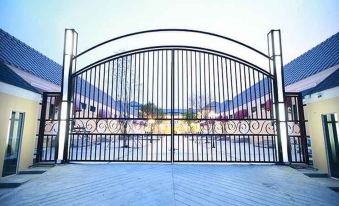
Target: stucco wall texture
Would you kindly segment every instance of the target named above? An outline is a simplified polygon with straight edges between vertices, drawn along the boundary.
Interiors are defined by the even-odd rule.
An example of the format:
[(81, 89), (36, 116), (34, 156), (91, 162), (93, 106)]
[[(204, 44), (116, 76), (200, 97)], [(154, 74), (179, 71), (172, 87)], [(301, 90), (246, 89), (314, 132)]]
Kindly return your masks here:
[(308, 103), (305, 108), (305, 119), (309, 121), (306, 124), (307, 132), (309, 136), (310, 134), (311, 139), (313, 158), (314, 167), (325, 173), (329, 173), (328, 169), (327, 154), (326, 150), (324, 133), (322, 121), (322, 115), (333, 113), (339, 114), (339, 97), (329, 99), (325, 100), (316, 102)]
[(35, 140), (37, 124), (39, 106), (39, 102), (18, 97), (6, 94), (0, 93), (0, 176), (1, 176), (3, 168), (4, 154), (7, 142), (8, 135), (9, 123), (10, 115), (12, 111), (22, 112), (26, 113), (25, 114), (22, 142), (20, 152), (19, 166), (18, 171), (24, 170), (28, 167), (33, 164), (33, 156)]

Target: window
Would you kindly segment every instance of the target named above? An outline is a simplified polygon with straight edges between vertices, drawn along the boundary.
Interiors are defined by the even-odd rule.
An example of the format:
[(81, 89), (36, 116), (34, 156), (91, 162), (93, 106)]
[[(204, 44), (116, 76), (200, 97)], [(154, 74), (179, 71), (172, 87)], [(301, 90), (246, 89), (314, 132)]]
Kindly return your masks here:
[(91, 112), (95, 112), (96, 111), (96, 107), (94, 106), (90, 106), (90, 110)]
[(253, 106), (251, 110), (252, 113), (255, 113), (257, 111), (257, 107), (255, 106)]
[(84, 103), (81, 103), (81, 107), (84, 111), (87, 107), (88, 106)]
[(322, 115), (323, 124), (325, 140), (326, 147), (329, 166), (329, 171), (331, 176), (339, 178), (339, 150), (338, 129), (338, 122), (337, 115), (335, 114), (328, 114), (326, 115)]
[(9, 122), (9, 131), (8, 133), (7, 142), (3, 167), (3, 171), (2, 176), (5, 176), (18, 173), (17, 172), (19, 155), (20, 151), (20, 147), (22, 138), (23, 129), (24, 117), (24, 113), (12, 111)]
[(258, 107), (254, 106), (251, 108), (252, 118), (257, 118), (257, 108)]

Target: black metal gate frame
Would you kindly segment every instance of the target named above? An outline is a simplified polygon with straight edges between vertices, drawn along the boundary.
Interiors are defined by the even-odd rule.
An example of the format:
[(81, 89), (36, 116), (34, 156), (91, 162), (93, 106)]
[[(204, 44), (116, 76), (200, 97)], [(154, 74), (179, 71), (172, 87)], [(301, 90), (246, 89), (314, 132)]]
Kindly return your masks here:
[[(278, 114), (275, 110), (278, 108), (276, 104), (282, 102), (277, 102), (277, 86), (276, 67), (271, 68), (271, 63), (269, 72), (265, 71), (253, 64), (237, 57), (217, 51), (205, 48), (182, 46), (168, 45), (170, 46), (153, 47), (149, 47), (143, 48), (121, 53), (117, 55), (113, 55), (104, 59), (98, 61), (83, 68), (78, 71), (74, 68), (73, 68), (77, 63), (71, 63), (71, 67), (69, 75), (69, 79), (72, 80), (68, 90), (70, 91), (69, 97), (73, 99), (69, 100), (73, 103), (68, 105), (68, 109), (72, 105), (76, 107), (78, 95), (77, 94), (78, 91), (83, 92), (81, 87), (84, 82), (85, 90), (85, 97), (88, 91), (90, 93), (95, 92), (96, 88), (94, 84), (93, 90), (90, 86), (86, 92), (86, 83), (80, 75), (86, 74), (85, 80), (88, 81), (87, 76), (88, 72), (95, 70), (95, 74), (97, 69), (98, 68), (102, 68), (102, 65), (106, 70), (106, 63), (110, 61), (117, 61), (121, 59), (122, 68), (125, 68), (123, 61), (125, 61), (127, 67), (127, 58), (126, 56), (130, 55), (132, 56), (138, 54), (140, 55), (140, 52), (150, 52), (171, 51), (171, 89), (170, 93), (172, 98), (171, 103), (170, 114), (171, 130), (170, 134), (165, 134), (171, 136), (170, 148), (171, 156), (170, 162), (171, 161), (183, 161), (187, 162), (192, 161), (190, 157), (185, 159), (185, 152), (182, 152), (183, 158), (180, 160), (178, 152), (176, 154), (178, 154), (178, 159), (175, 159), (175, 141), (174, 138), (177, 136), (183, 135), (188, 142), (187, 136), (200, 136), (205, 137), (212, 136), (205, 141), (202, 140), (202, 139), (194, 141), (201, 143), (211, 143), (210, 139), (214, 139), (213, 141), (214, 143), (219, 141), (220, 150), (224, 147), (221, 146), (229, 146), (232, 142), (234, 147), (230, 146), (230, 150), (237, 150), (241, 152), (236, 154), (240, 155), (240, 158), (232, 157), (232, 155), (228, 156), (228, 153), (225, 154), (221, 152), (218, 160), (218, 153), (216, 148), (215, 150), (217, 155), (216, 155), (215, 159), (210, 159), (209, 160), (207, 156), (207, 161), (224, 162), (234, 161), (235, 162), (278, 162), (278, 158), (281, 163), (281, 147), (279, 129), (278, 130), (275, 128), (280, 126), (277, 123), (277, 118)], [(249, 93), (250, 97), (255, 99), (255, 104), (256, 116), (260, 116), (260, 118), (253, 118), (253, 116), (245, 115), (244, 104), (243, 100), (244, 96), (237, 97), (236, 103), (238, 103), (240, 97), (242, 104), (239, 106), (237, 113), (236, 114), (233, 105), (233, 113), (223, 117), (220, 115), (217, 119), (216, 117), (210, 118), (188, 118), (184, 119), (180, 118), (176, 118), (174, 115), (175, 112), (180, 112), (180, 106), (177, 108), (175, 108), (175, 83), (175, 67), (176, 67), (175, 63), (176, 54), (180, 51), (188, 51), (192, 53), (200, 53), (207, 54), (210, 61), (210, 55), (212, 55), (213, 61), (213, 70), (214, 68), (214, 58), (227, 59), (224, 61), (231, 61), (235, 62), (234, 67), (238, 64), (238, 69), (234, 69), (234, 72), (240, 72), (235, 76), (239, 75), (241, 77), (242, 74), (246, 76), (246, 72), (241, 73), (241, 68), (245, 69), (250, 70), (258, 75), (258, 79), (260, 79), (259, 75), (261, 75), (262, 79), (267, 79), (269, 83), (265, 83), (265, 81), (257, 81), (256, 83), (256, 78), (254, 78), (254, 90), (249, 87)], [(115, 142), (118, 137), (118, 143), (121, 143), (120, 139), (122, 136), (125, 141), (125, 136), (133, 135), (137, 138), (141, 135), (146, 137), (146, 141), (147, 145), (151, 143), (147, 142), (153, 142), (153, 138), (155, 136), (163, 135), (161, 133), (155, 134), (152, 132), (148, 134), (142, 133), (128, 133), (128, 121), (139, 120), (144, 120), (148, 121), (152, 119), (148, 118), (136, 118), (116, 117), (118, 116), (107, 118), (108, 111), (105, 111), (106, 115), (107, 116), (98, 118), (99, 112), (99, 107), (93, 107), (92, 105), (88, 104), (86, 109), (86, 104), (80, 101), (81, 105), (82, 109), (89, 111), (92, 111), (92, 117), (79, 118), (73, 108), (68, 120), (66, 128), (71, 128), (66, 130), (66, 137), (65, 145), (64, 160), (67, 161), (69, 160), (74, 161), (87, 161), (91, 160), (100, 161), (145, 161), (138, 159), (136, 160), (132, 158), (132, 160), (128, 159), (117, 157), (106, 159), (107, 158), (101, 159), (101, 153), (99, 159), (96, 158), (92, 159), (92, 155), (97, 156), (97, 151), (98, 149), (100, 154), (102, 151), (102, 147), (104, 147), (104, 157), (107, 153), (106, 149), (108, 137), (110, 141), (108, 142), (109, 146), (108, 152), (111, 156), (111, 143)], [(246, 124), (242, 128), (247, 126), (249, 129), (258, 127), (260, 125), (260, 121), (265, 121), (269, 123), (264, 126), (260, 128), (261, 132), (254, 132), (253, 134), (248, 132), (236, 134), (231, 134), (223, 131), (221, 134), (215, 134), (216, 131), (214, 127), (212, 134), (211, 134), (209, 129), (208, 132), (201, 132), (197, 134), (194, 133), (190, 134), (186, 133), (180, 134), (175, 131), (175, 127), (176, 121), (183, 121), (181, 120), (190, 121), (201, 121), (199, 122), (206, 121), (204, 123), (208, 125), (212, 122), (220, 122), (225, 121), (229, 123), (234, 125), (238, 122), (236, 128), (240, 128), (241, 124)], [(271, 57), (243, 43), (227, 37), (212, 33), (194, 30), (182, 29), (160, 29), (156, 30), (151, 30), (133, 33), (114, 38), (92, 47), (77, 55), (75, 53), (72, 59), (72, 62), (76, 62), (79, 57), (92, 50), (103, 45), (116, 40), (131, 36), (145, 33), (158, 32), (174, 31), (199, 33), (208, 35), (224, 39), (236, 43), (249, 49), (268, 59), (270, 61), (274, 60), (275, 56), (274, 55)], [(123, 132), (117, 133), (113, 132), (105, 133), (99, 133), (97, 128), (101, 129), (98, 123), (102, 122), (106, 122), (106, 128), (108, 128), (109, 121), (121, 122), (119, 123), (113, 123), (124, 129)], [(88, 126), (90, 121), (95, 122), (95, 130), (88, 133), (86, 129), (87, 134), (77, 132), (76, 133), (74, 129), (80, 128), (79, 124), (80, 120), (86, 120), (87, 122), (82, 125)], [(250, 153), (251, 147), (249, 147), (247, 155), (246, 151), (247, 146), (251, 143), (250, 136), (253, 138), (252, 142), (254, 157), (252, 158)], [(262, 95), (264, 99), (268, 98), (269, 101), (261, 102), (264, 101), (262, 98), (257, 99), (256, 92), (259, 87), (259, 94), (263, 91), (265, 95)], [(235, 79), (236, 91), (240, 83), (240, 91), (242, 91), (242, 86), (247, 83), (246, 80), (242, 82), (238, 83), (237, 77)], [(265, 147), (272, 149), (271, 153), (273, 156), (267, 159), (265, 153)], [(88, 157), (87, 154), (88, 142), (92, 150), (92, 146), (96, 149), (94, 154), (91, 152)], [(164, 112), (164, 108), (157, 108), (158, 105), (152, 105), (151, 108), (152, 112), (155, 108), (157, 112)], [(129, 145), (123, 145), (122, 153), (130, 149)], [(83, 158), (84, 142), (86, 147), (86, 156), (84, 160)], [(209, 101), (210, 105), (205, 104), (204, 107), (209, 106), (211, 110), (213, 102)], [(255, 139), (261, 136), (262, 140), (261, 142), (256, 142)], [(98, 136), (103, 134), (107, 136), (104, 137), (104, 142), (102, 141), (102, 137), (100, 136), (98, 141)], [(254, 100), (250, 99), (251, 109), (251, 114), (253, 109), (252, 104)], [(167, 120), (170, 120), (165, 118), (158, 118), (154, 120)], [(123, 70), (122, 69), (121, 82), (123, 82), (122, 78), (124, 77)], [(101, 100), (98, 96), (98, 101), (105, 101), (103, 96)], [(214, 141), (216, 136), (220, 136), (218, 141)], [(99, 93), (99, 89), (101, 85), (97, 84), (98, 90), (97, 96)], [(266, 106), (272, 109), (268, 113)], [(93, 116), (93, 112), (97, 112), (95, 119)], [(194, 111), (193, 109), (193, 115), (197, 115), (196, 114), (198, 110)], [(80, 153), (81, 159), (78, 158), (79, 154), (79, 147), (81, 151)], [(116, 148), (115, 145), (112, 152), (116, 152)], [(158, 159), (154, 160), (152, 157), (150, 161), (158, 161)], [(100, 80), (100, 71), (99, 73), (99, 77), (94, 77), (94, 79), (99, 78)], [(130, 138), (126, 138), (128, 139), (127, 143), (130, 144)], [(92, 98), (89, 94), (88, 102)], [(121, 148), (119, 147), (117, 152), (121, 152)], [(141, 103), (147, 104), (148, 97), (146, 101)], [(245, 92), (245, 97), (247, 101), (247, 93)], [(227, 145), (225, 144), (227, 141), (231, 142)], [(257, 149), (255, 147), (262, 148), (264, 150)], [(240, 113), (240, 106), (243, 108)], [(79, 95), (80, 100), (81, 100), (82, 95)], [(122, 103), (120, 98), (120, 108)], [(266, 113), (265, 117), (263, 117), (263, 113)], [(224, 145), (220, 144), (220, 142), (224, 142)], [(247, 109), (249, 102), (246, 103)], [(187, 107), (186, 113), (190, 108)], [(150, 156), (147, 152), (146, 157)], [(125, 80), (128, 74), (125, 74)], [(232, 83), (231, 86), (235, 83), (231, 80)], [(105, 89), (105, 84), (103, 84), (103, 88)], [(268, 90), (268, 96), (265, 94)], [(257, 101), (259, 101), (259, 106), (257, 105)], [(178, 148), (180, 145), (178, 139)], [(150, 155), (153, 154), (153, 148)], [(145, 142), (144, 141), (143, 137), (141, 142)], [(105, 72), (101, 74), (105, 76)], [(78, 81), (80, 81), (80, 85), (78, 85)], [(213, 90), (214, 94), (217, 90)], [(113, 100), (111, 97), (111, 105)], [(117, 97), (114, 101), (118, 101)], [(115, 78), (119, 78), (120, 73), (119, 75)], [(247, 138), (242, 137), (247, 135)], [(260, 152), (263, 157), (260, 157)], [(113, 137), (114, 141), (112, 141), (112, 135)], [(74, 140), (77, 144), (75, 146)], [(165, 109), (166, 113), (168, 108)], [(194, 139), (190, 142), (193, 143)], [(232, 158), (227, 160), (228, 157)], [(127, 69), (125, 73), (128, 73)], [(114, 84), (112, 83), (112, 89)], [(107, 85), (107, 91), (109, 90)], [(105, 100), (108, 102), (108, 98)], [(141, 104), (138, 101), (137, 104)], [(258, 106), (260, 110), (258, 112)], [(263, 106), (266, 109), (262, 109)], [(233, 136), (233, 142), (231, 141)], [(198, 161), (200, 160), (192, 160), (194, 161)], [(253, 91), (254, 94), (250, 93)], [(149, 146), (153, 146), (153, 143), (152, 144)], [(250, 157), (247, 156), (249, 153)], [(272, 44), (274, 41), (272, 39)], [(220, 61), (218, 59), (217, 63)], [(76, 71), (74, 73), (71, 71)], [(116, 85), (119, 83), (117, 81)], [(181, 92), (179, 90), (178, 94)], [(95, 145), (93, 146), (93, 141)], [(99, 145), (97, 147), (97, 142)], [(99, 146), (100, 150), (97, 148)], [(158, 153), (156, 157), (158, 158)], [(221, 159), (224, 157), (226, 159)], [(201, 161), (206, 161), (202, 159)], [(122, 85), (119, 87), (122, 88)], [(94, 135), (95, 137), (95, 142), (94, 139)], [(81, 142), (81, 145), (78, 143)], [(101, 92), (100, 94), (105, 92)], [(94, 128), (90, 126), (92, 129)], [(193, 149), (193, 145), (191, 149)], [(76, 151), (74, 154), (74, 150)], [(243, 154), (243, 158), (241, 157)], [(113, 76), (112, 81), (113, 83)], [(90, 83), (91, 85), (91, 78)], [(258, 96), (262, 97), (261, 95)], [(220, 95), (219, 98), (220, 101)]]
[(288, 152), (290, 162), (295, 163), (304, 163), (309, 164), (309, 159), (307, 142), (306, 125), (306, 121), (304, 117), (304, 106), (302, 100), (302, 94), (294, 92), (285, 92), (286, 102), (286, 111), (288, 131), (288, 148), (289, 154)]
[(58, 154), (58, 146), (59, 128), (58, 128), (60, 121), (61, 92), (44, 92), (42, 96), (41, 109), (39, 123), (39, 129), (37, 145), (36, 149), (36, 155), (35, 162), (55, 162)]

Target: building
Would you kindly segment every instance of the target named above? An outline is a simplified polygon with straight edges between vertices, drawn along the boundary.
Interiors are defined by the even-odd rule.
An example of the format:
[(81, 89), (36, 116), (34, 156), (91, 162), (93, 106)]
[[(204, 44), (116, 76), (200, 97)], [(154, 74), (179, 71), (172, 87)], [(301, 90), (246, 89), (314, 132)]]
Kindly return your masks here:
[(4, 31), (0, 29), (0, 123), (0, 176), (4, 176), (14, 174), (18, 171), (23, 170), (33, 164), (34, 151), (38, 124), (37, 119), (39, 118), (40, 110), (41, 93), (45, 91), (60, 91), (61, 75), (62, 70), (60, 65), (48, 58)]
[(314, 167), (332, 176), (339, 177), (339, 153), (338, 130), (339, 98), (339, 33), (337, 33), (289, 63), (285, 65), (284, 69), (285, 83), (287, 92), (302, 92), (303, 98), (306, 123), (307, 134), (310, 136), (313, 162)]

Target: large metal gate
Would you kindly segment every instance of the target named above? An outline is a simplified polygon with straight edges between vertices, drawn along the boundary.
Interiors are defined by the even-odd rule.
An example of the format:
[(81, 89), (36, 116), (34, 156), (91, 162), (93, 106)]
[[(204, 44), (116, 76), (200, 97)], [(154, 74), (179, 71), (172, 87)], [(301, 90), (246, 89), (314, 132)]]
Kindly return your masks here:
[(72, 93), (73, 105), (71, 116), (72, 125), (70, 135), (69, 161), (138, 161), (191, 162), (277, 162), (275, 118), (273, 114), (273, 75), (243, 60), (218, 52), (201, 48), (189, 47), (164, 47), (148, 48), (116, 55), (73, 73), (72, 78), (74, 88)]
[[(268, 36), (273, 45), (269, 49), (268, 56), (240, 42), (223, 36), (201, 31), (179, 29), (166, 29), (138, 32), (115, 38), (93, 47), (77, 55), (68, 51), (65, 43), (64, 60), (64, 77), (62, 105), (65, 113), (59, 127), (62, 129), (60, 143), (62, 147), (59, 151), (63, 151), (63, 161), (108, 161), (159, 162), (282, 162), (284, 146), (287, 149), (287, 140), (285, 146), (280, 139), (285, 120), (279, 116), (284, 106), (281, 66), (276, 58), (281, 59), (281, 45), (279, 52), (274, 52), (273, 29)], [(178, 45), (146, 47), (118, 53), (104, 58), (81, 68), (77, 68), (76, 62), (81, 55), (105, 44), (128, 36), (159, 31), (178, 31), (202, 33), (231, 41), (262, 55), (269, 63), (268, 69), (264, 69), (238, 56), (206, 48)], [(71, 50), (77, 50), (72, 40)], [(67, 39), (67, 30), (64, 38)]]

